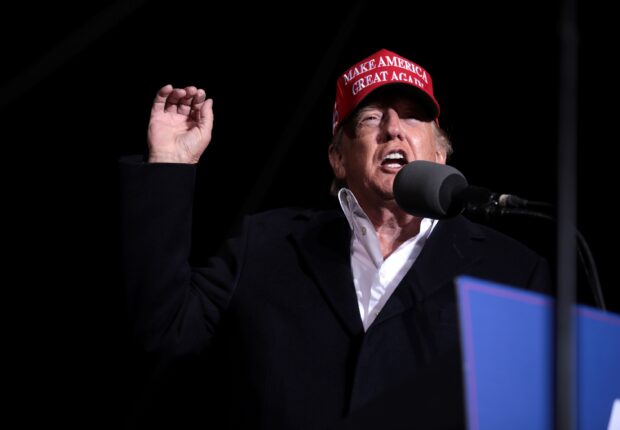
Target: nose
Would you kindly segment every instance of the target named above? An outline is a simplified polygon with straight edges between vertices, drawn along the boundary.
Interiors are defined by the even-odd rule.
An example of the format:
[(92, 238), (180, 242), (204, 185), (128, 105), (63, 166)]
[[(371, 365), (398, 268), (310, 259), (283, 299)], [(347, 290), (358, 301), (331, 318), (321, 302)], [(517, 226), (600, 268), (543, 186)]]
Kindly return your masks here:
[(393, 139), (403, 140), (404, 136), (403, 131), (401, 127), (401, 123), (400, 118), (397, 111), (389, 107), (384, 115), (384, 128), (389, 140), (395, 140)]

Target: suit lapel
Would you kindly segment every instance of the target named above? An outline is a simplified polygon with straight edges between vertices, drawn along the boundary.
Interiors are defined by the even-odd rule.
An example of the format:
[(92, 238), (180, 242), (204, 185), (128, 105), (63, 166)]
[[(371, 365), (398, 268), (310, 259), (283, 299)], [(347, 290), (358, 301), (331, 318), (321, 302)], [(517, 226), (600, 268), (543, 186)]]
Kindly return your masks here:
[(350, 245), (351, 235), (350, 228), (344, 216), (337, 212), (327, 212), (318, 215), (310, 220), (308, 228), (293, 235), (293, 239), (300, 254), (307, 264), (310, 274), (318, 285), (327, 301), (348, 331), (353, 335), (363, 332), (351, 270), (350, 261)]
[(441, 288), (453, 288), (453, 278), (460, 274), (478, 259), (474, 250), (476, 241), (482, 240), (484, 237), (482, 232), (462, 217), (444, 221), (440, 221), (428, 239), (423, 249), (412, 267), (407, 273), (373, 323), (374, 325), (410, 309), (416, 302), (420, 302)]

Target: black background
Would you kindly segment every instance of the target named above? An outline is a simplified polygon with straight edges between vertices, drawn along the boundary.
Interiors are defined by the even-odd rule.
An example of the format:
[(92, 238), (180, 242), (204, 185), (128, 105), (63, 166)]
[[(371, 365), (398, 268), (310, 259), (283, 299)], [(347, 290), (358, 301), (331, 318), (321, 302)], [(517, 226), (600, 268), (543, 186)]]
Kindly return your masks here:
[[(215, 122), (213, 141), (200, 163), (196, 211), (195, 260), (200, 261), (215, 249), (240, 213), (287, 205), (311, 206), (332, 204), (328, 192), (331, 176), (326, 150), (331, 134), (331, 118), (336, 77), (348, 66), (381, 48), (388, 48), (424, 66), (431, 73), (442, 112), (439, 123), (450, 133), (455, 151), (451, 161), (471, 183), (534, 200), (556, 202), (558, 138), (559, 34), (559, 5), (528, 0), (481, 6), (470, 2), (409, 2), (406, 7), (388, 3), (366, 3), (356, 16), (352, 5), (287, 5), (218, 3), (179, 0), (174, 2), (86, 2), (82, 4), (12, 5), (4, 15), (1, 107), (4, 133), (5, 248), (9, 255), (4, 298), (7, 353), (14, 409), (23, 420), (59, 420), (67, 426), (117, 428), (126, 420), (141, 380), (123, 310), (119, 270), (117, 160), (122, 155), (145, 152), (149, 108), (156, 91), (165, 84), (202, 86), (214, 100)], [(594, 253), (609, 309), (620, 313), (620, 298), (612, 259), (617, 242), (616, 221), (612, 205), (616, 193), (612, 153), (617, 142), (617, 78), (613, 63), (618, 41), (612, 15), (594, 1), (578, 5), (579, 56), (578, 185), (578, 225)], [(555, 225), (541, 221), (509, 219), (490, 223), (555, 261)], [(579, 301), (593, 304), (589, 288), (583, 281), (579, 287)]]

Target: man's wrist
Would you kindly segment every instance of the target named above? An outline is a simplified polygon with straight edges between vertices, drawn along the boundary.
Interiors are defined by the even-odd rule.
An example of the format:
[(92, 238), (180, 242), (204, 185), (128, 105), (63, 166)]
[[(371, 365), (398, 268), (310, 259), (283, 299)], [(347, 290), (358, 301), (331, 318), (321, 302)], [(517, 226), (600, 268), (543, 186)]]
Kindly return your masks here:
[(150, 152), (147, 158), (148, 163), (165, 163), (188, 164), (196, 164), (199, 160), (194, 160), (187, 157), (183, 157), (176, 154), (162, 154), (160, 153), (156, 154), (152, 154)]

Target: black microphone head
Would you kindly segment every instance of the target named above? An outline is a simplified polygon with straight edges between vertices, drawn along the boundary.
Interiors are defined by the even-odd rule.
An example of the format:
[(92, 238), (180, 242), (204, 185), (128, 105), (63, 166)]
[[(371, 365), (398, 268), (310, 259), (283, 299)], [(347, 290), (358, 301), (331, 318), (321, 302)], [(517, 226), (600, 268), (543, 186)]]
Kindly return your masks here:
[(469, 186), (467, 181), (461, 172), (451, 166), (423, 160), (416, 160), (403, 167), (396, 176), (394, 181), (393, 190), (396, 201), (403, 210), (415, 216), (437, 219), (443, 219), (455, 216), (462, 212), (464, 206), (460, 200), (454, 197)]

